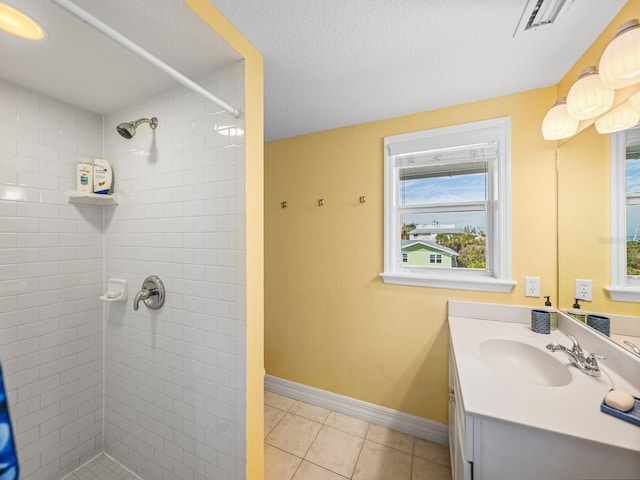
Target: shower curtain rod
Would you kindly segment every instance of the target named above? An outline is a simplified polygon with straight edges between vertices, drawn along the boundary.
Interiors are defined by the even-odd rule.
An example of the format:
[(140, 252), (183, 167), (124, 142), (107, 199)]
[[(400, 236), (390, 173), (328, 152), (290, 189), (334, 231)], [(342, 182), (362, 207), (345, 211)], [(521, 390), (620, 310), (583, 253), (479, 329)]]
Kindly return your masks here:
[(240, 112), (217, 97), (210, 92), (199, 85), (155, 56), (92, 15), (69, 0), (51, 0), (52, 2), (129, 50), (159, 68), (180, 83), (210, 100), (238, 119), (240, 115)]

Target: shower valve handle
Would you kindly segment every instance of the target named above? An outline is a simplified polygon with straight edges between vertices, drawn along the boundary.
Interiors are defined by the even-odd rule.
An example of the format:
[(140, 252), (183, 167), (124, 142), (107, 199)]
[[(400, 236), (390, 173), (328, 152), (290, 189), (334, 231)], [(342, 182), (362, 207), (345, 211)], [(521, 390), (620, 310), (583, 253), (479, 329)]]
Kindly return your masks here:
[(143, 283), (141, 290), (136, 293), (133, 303), (134, 311), (138, 311), (139, 303), (142, 300), (147, 307), (151, 309), (159, 309), (164, 304), (165, 296), (165, 291), (163, 283), (158, 276), (153, 275), (146, 278)]

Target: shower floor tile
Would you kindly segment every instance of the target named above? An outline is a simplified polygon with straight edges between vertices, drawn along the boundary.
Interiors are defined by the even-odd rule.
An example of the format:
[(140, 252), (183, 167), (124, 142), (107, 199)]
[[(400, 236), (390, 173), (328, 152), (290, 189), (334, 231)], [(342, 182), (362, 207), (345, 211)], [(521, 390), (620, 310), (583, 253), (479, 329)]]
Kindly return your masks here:
[(62, 480), (141, 480), (139, 477), (108, 456), (103, 453), (97, 456), (68, 475)]

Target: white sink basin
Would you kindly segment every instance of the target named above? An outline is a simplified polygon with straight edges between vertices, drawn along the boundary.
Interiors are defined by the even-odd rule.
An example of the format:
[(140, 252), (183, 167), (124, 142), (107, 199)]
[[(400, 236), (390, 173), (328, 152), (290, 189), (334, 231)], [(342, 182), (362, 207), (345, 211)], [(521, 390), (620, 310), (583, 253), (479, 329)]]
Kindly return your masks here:
[(502, 374), (526, 383), (552, 387), (564, 386), (570, 383), (572, 376), (566, 365), (545, 351), (519, 341), (504, 339), (489, 339), (482, 342), (479, 347), (482, 358), (488, 362), (495, 370)]

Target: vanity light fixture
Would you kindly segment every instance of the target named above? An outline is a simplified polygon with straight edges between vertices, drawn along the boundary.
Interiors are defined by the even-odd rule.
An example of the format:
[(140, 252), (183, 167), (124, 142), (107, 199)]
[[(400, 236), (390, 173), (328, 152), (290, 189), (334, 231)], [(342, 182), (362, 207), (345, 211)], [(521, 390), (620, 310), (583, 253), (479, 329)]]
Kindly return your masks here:
[(21, 38), (29, 40), (41, 40), (45, 38), (46, 34), (44, 28), (32, 18), (27, 15), (16, 8), (8, 4), (0, 2), (0, 29), (8, 33)]
[(584, 70), (577, 80), (571, 87), (567, 96), (567, 107), (569, 114), (578, 120), (584, 120), (596, 117), (608, 111), (612, 106), (614, 99), (614, 90), (609, 88), (605, 87), (601, 80), (596, 67), (590, 66)]
[(614, 38), (605, 49), (599, 63), (599, 68), (603, 83), (610, 88), (618, 89), (633, 85), (640, 82), (640, 24), (636, 18), (627, 22), (620, 27), (618, 32)]
[(635, 93), (637, 94), (632, 95), (628, 100), (631, 105), (635, 109), (639, 112), (640, 112), (640, 93)]
[(612, 133), (628, 129), (636, 125), (640, 122), (640, 93), (636, 93), (626, 101), (598, 119), (595, 123), (596, 130), (602, 134)]
[(579, 123), (577, 119), (569, 115), (566, 104), (566, 97), (561, 97), (556, 102), (552, 108), (546, 114), (542, 124), (543, 137), (548, 140), (558, 140), (570, 137), (576, 133)]
[(601, 134), (607, 134), (620, 131), (625, 130), (634, 126), (640, 121), (640, 111), (635, 108), (629, 99), (596, 120), (595, 125), (596, 130)]
[[(542, 125), (543, 137), (547, 140), (559, 140), (568, 138), (595, 122), (597, 132), (605, 134), (624, 130), (638, 123), (640, 119), (640, 98), (636, 92), (634, 102), (629, 99), (629, 92), (624, 92), (616, 99), (617, 90), (635, 85), (640, 83), (640, 22), (636, 18), (623, 24), (614, 38), (606, 48), (599, 62), (599, 70), (595, 65), (586, 68), (569, 90), (564, 108), (562, 98), (558, 100), (545, 116)], [(572, 122), (568, 117), (574, 118)]]

